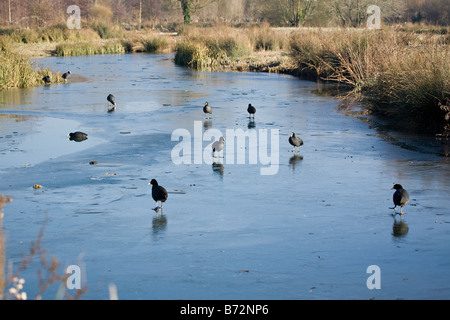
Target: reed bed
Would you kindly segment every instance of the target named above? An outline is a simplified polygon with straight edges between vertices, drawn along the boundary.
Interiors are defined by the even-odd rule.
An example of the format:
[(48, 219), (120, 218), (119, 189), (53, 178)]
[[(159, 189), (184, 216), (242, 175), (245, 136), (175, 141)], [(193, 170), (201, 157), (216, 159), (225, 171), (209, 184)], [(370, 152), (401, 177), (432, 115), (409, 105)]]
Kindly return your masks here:
[(293, 33), (291, 39), (291, 53), (296, 62), (299, 74), (314, 78), (352, 85), (354, 96), (367, 103), (369, 111), (375, 114), (386, 116), (398, 123), (398, 127), (406, 128), (417, 131), (441, 133), (448, 124), (448, 111), (450, 96), (450, 61), (448, 37), (446, 33), (441, 34), (408, 32), (388, 28), (383, 30), (369, 30), (343, 29), (327, 31), (319, 30), (307, 30)]
[(117, 54), (128, 53), (143, 52), (150, 53), (171, 52), (173, 51), (174, 41), (169, 40), (167, 37), (155, 35), (139, 35), (131, 38), (121, 40), (115, 39), (111, 40), (91, 41), (85, 42), (61, 43), (56, 46), (55, 51), (55, 56), (76, 56), (85, 55), (108, 54)]
[[(281, 33), (274, 30), (268, 24), (264, 23), (259, 26), (253, 26), (249, 28), (235, 28), (227, 26), (216, 26), (208, 28), (185, 27), (181, 32), (182, 40), (178, 41), (175, 50), (175, 63), (197, 69), (222, 70), (238, 65), (238, 70), (248, 70), (252, 69), (252, 57), (255, 53), (271, 51), (269, 52), (278, 51), (281, 56), (281, 51), (287, 49), (289, 45), (289, 36), (285, 33)], [(253, 66), (258, 69), (262, 68)]]
[(172, 37), (168, 37), (163, 35), (149, 34), (147, 35), (143, 35), (135, 36), (131, 38), (125, 39), (121, 41), (122, 45), (125, 47), (125, 51), (129, 53), (139, 52), (154, 53), (169, 53), (174, 51), (175, 44), (176, 40)]
[(120, 41), (109, 41), (104, 43), (92, 42), (70, 43), (64, 43), (56, 45), (55, 54), (57, 56), (77, 56), (86, 55), (109, 54), (121, 54), (126, 52), (126, 49)]
[(216, 70), (228, 59), (238, 59), (249, 55), (251, 51), (251, 46), (248, 36), (238, 29), (222, 26), (205, 29), (192, 27), (184, 29), (182, 34), (183, 40), (177, 42), (175, 50), (175, 63), (181, 65), (187, 66), (194, 69), (201, 70), (205, 69)]
[(11, 51), (9, 40), (2, 37), (0, 37), (0, 90), (11, 88), (26, 88), (38, 85), (43, 83), (42, 77), (49, 75), (54, 83), (60, 82), (64, 81), (59, 74), (54, 74), (49, 70), (44, 68), (40, 69), (33, 68), (33, 67), (29, 60)]
[(14, 28), (0, 28), (0, 36), (7, 36), (12, 42), (19, 43), (34, 43), (51, 42), (74, 41), (88, 41), (97, 40), (101, 38), (98, 32), (95, 28), (86, 28), (69, 30), (65, 24), (57, 24), (57, 25), (41, 28), (32, 29)]

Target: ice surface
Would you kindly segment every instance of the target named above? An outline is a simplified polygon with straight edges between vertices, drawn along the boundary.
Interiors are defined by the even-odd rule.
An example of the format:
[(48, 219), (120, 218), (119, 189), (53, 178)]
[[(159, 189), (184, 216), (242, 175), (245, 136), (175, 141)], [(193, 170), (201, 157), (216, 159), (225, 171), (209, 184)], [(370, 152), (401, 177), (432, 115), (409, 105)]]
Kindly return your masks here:
[[(108, 299), (108, 284), (115, 283), (120, 299), (418, 299), (449, 298), (450, 235), (449, 198), (450, 171), (448, 159), (402, 146), (386, 139), (366, 123), (336, 111), (338, 100), (313, 94), (317, 84), (282, 75), (255, 73), (215, 73), (191, 71), (174, 65), (170, 55), (133, 54), (37, 59), (37, 63), (57, 71), (69, 70), (89, 80), (2, 93), (0, 107), (0, 192), (15, 199), (4, 208), (4, 228), (7, 241), (7, 260), (16, 267), (44, 224), (45, 228), (42, 246), (65, 266), (76, 264), (81, 266), (83, 284), (88, 286), (87, 299)], [(239, 164), (226, 156), (213, 164), (195, 163), (194, 136), (197, 120), (201, 124), (200, 131), (254, 130), (260, 139), (260, 129), (279, 132), (279, 167), (275, 175), (261, 175), (262, 162)], [(171, 136), (176, 128), (192, 134), (191, 164), (174, 164), (171, 152), (181, 141), (172, 141)], [(400, 182), (412, 197), (402, 218), (392, 218), (392, 185)], [(148, 183), (153, 177), (170, 192), (162, 213), (151, 210), (155, 206)], [(30, 298), (37, 293), (36, 262), (21, 274), (27, 279), (24, 288)], [(378, 265), (381, 270), (381, 290), (369, 290), (366, 285), (369, 265)], [(293, 131), (304, 140), (299, 155), (293, 154), (287, 138)], [(88, 133), (88, 140), (81, 142), (68, 141), (67, 133), (79, 130)], [(106, 97), (110, 92), (117, 98), (117, 111), (108, 114)], [(202, 107), (207, 100), (214, 110), (210, 122), (203, 121)], [(250, 123), (246, 109), (249, 102), (256, 107), (255, 124)], [(236, 141), (234, 145), (248, 156), (254, 145), (241, 145)], [(212, 141), (201, 141), (201, 155)], [(57, 289), (51, 288), (44, 297), (52, 299)], [(41, 184), (43, 189), (32, 189), (34, 184)]]

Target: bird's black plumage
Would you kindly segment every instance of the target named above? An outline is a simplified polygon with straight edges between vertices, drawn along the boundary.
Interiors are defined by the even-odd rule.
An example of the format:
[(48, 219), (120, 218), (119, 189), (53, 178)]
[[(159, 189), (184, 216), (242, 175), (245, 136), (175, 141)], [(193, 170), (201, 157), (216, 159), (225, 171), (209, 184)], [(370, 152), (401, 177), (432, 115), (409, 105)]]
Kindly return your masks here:
[(403, 189), (402, 185), (399, 184), (395, 184), (392, 189), (396, 190), (393, 195), (394, 208), (393, 209), (395, 210), (397, 206), (400, 206), (401, 208), (400, 214), (403, 214), (402, 209), (409, 201), (409, 194), (407, 190)]
[(249, 103), (247, 110), (247, 111), (249, 114), (254, 116), (256, 112), (256, 108), (250, 104)]
[(71, 73), (70, 71), (67, 72), (62, 75), (62, 77), (64, 80), (68, 79)]
[(206, 102), (203, 108), (203, 111), (206, 117), (207, 114), (212, 114), (212, 107), (208, 104), (210, 103)]
[(114, 95), (110, 94), (107, 96), (107, 101), (110, 102), (114, 107), (116, 104)]
[(152, 185), (152, 197), (155, 202), (156, 200), (156, 204), (157, 204), (159, 200), (161, 203), (161, 208), (163, 207), (162, 203), (166, 201), (168, 197), (168, 195), (167, 190), (163, 187), (158, 185), (158, 182), (154, 179), (152, 179), (150, 183), (148, 183)]
[(74, 132), (69, 133), (69, 140), (79, 142), (86, 140), (88, 135), (86, 133), (78, 131)]
[(296, 136), (294, 132), (292, 132), (291, 136), (289, 138), (289, 142), (293, 147), (292, 153), (293, 151), (294, 153), (294, 149), (297, 148), (297, 153), (299, 150), (299, 148), (302, 144), (303, 146), (303, 140), (300, 138)]
[[(108, 108), (108, 112), (112, 112), (116, 110), (116, 104), (114, 95), (110, 94), (107, 97), (107, 101), (112, 104), (112, 107), (110, 108)], [(109, 107), (109, 104), (108, 105)]]
[(45, 84), (49, 84), (51, 83), (51, 79), (49, 75), (45, 76), (41, 79), (43, 80)]

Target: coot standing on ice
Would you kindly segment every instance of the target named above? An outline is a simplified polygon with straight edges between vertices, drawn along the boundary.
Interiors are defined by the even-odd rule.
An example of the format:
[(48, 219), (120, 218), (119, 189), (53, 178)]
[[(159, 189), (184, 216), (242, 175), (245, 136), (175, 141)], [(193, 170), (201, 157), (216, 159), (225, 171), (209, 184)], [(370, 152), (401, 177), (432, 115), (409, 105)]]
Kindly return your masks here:
[(393, 195), (394, 208), (393, 206), (394, 212), (395, 212), (396, 207), (399, 206), (401, 207), (400, 214), (399, 212), (400, 215), (405, 214), (402, 212), (402, 208), (409, 202), (409, 194), (407, 190), (403, 189), (402, 185), (398, 184), (394, 184), (393, 188), (391, 188), (396, 190)]
[(114, 95), (110, 94), (107, 96), (107, 100), (109, 103), (108, 104), (108, 108), (110, 103), (112, 104), (112, 108), (109, 108), (108, 110), (108, 112), (112, 112), (115, 111), (116, 107), (116, 104)]
[(157, 205), (159, 201), (160, 203), (161, 201), (161, 210), (163, 207), (163, 202), (165, 202), (167, 200), (168, 196), (168, 194), (165, 188), (161, 186), (159, 186), (157, 181), (154, 179), (152, 179), (149, 184), (150, 185), (151, 183), (152, 187), (152, 197), (156, 202), (156, 206), (154, 209), (154, 210), (158, 210), (159, 209)]
[(220, 141), (216, 141), (212, 144), (213, 156), (214, 157), (215, 152), (220, 153), (220, 151), (222, 151), (224, 147), (224, 141), (225, 141), (224, 137), (222, 137), (218, 140)]
[(297, 153), (299, 152), (299, 148), (302, 144), (303, 146), (303, 140), (300, 138), (296, 136), (294, 132), (292, 132), (291, 136), (289, 138), (289, 142), (293, 147), (292, 153), (293, 151), (294, 153), (294, 149), (297, 148)]
[[(203, 108), (203, 111), (206, 119), (207, 115), (208, 114), (212, 114), (212, 107), (208, 104), (210, 103), (206, 102)], [(210, 118), (209, 115), (208, 118)]]
[(249, 103), (247, 110), (248, 114), (249, 112), (249, 117), (253, 117), (254, 118), (256, 112), (256, 108), (250, 104)]

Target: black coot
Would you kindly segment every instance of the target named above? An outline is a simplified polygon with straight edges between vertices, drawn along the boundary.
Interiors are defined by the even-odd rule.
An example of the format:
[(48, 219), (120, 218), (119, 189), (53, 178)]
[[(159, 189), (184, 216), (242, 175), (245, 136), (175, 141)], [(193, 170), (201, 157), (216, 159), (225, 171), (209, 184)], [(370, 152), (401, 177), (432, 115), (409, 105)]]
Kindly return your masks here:
[(206, 102), (203, 108), (203, 111), (205, 115), (206, 118), (207, 114), (212, 114), (212, 107), (208, 104), (210, 103)]
[[(108, 109), (108, 112), (112, 112), (115, 111), (116, 107), (116, 104), (114, 95), (110, 94), (107, 97), (107, 101), (112, 104), (112, 107)], [(108, 106), (109, 108), (109, 103)]]
[(49, 84), (51, 83), (51, 79), (49, 75), (45, 76), (41, 79), (43, 80), (45, 84)]
[(402, 209), (409, 201), (409, 193), (399, 184), (395, 184), (392, 189), (396, 190), (393, 195), (394, 208), (393, 208), (395, 212), (396, 207), (399, 206), (401, 207), (400, 215), (402, 215), (403, 214)]
[(71, 73), (70, 71), (67, 72), (62, 75), (62, 77), (65, 81), (66, 80), (68, 79)]
[(79, 142), (83, 141), (87, 139), (87, 134), (83, 132), (77, 131), (75, 132), (73, 132), (69, 133), (69, 140)]
[(248, 112), (250, 117), (254, 117), (256, 112), (256, 108), (250, 104), (249, 104), (247, 109), (247, 113)]
[(168, 194), (165, 188), (161, 186), (159, 186), (157, 181), (154, 179), (153, 178), (149, 184), (150, 185), (151, 183), (152, 187), (152, 197), (156, 203), (156, 208), (154, 209), (158, 209), (158, 207), (157, 205), (159, 200), (161, 203), (161, 210), (163, 207), (163, 202), (165, 202), (167, 200), (168, 196)]
[(297, 148), (297, 153), (299, 152), (299, 148), (302, 144), (303, 146), (303, 140), (300, 138), (296, 136), (294, 132), (292, 132), (292, 134), (289, 138), (289, 142), (293, 147), (292, 153), (293, 151), (294, 153), (294, 149)]

